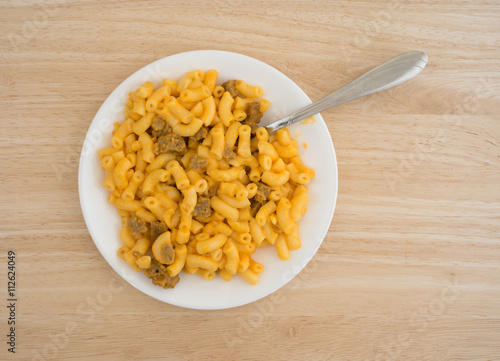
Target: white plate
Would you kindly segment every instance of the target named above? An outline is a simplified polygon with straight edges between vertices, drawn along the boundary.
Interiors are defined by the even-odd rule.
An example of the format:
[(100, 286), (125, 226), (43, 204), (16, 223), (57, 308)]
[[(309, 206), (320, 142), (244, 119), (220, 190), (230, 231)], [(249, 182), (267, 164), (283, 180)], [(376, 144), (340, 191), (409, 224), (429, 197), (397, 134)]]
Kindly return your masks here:
[(302, 244), (300, 249), (293, 251), (289, 260), (283, 261), (278, 258), (274, 246), (257, 250), (254, 258), (266, 267), (257, 285), (252, 286), (236, 275), (229, 283), (218, 277), (210, 282), (198, 276), (181, 273), (181, 280), (174, 289), (166, 290), (153, 284), (143, 273), (138, 273), (117, 256), (117, 249), (122, 246), (119, 236), (120, 219), (114, 206), (107, 203), (108, 191), (103, 188), (104, 173), (100, 166), (97, 150), (111, 145), (111, 133), (114, 122), (123, 122), (123, 112), (128, 93), (139, 87), (144, 82), (151, 79), (158, 87), (163, 78), (179, 79), (185, 72), (197, 69), (207, 70), (213, 68), (219, 71), (218, 84), (230, 79), (242, 79), (250, 84), (259, 85), (264, 89), (264, 97), (273, 103), (263, 119), (262, 125), (311, 103), (307, 95), (291, 80), (273, 67), (251, 57), (224, 51), (203, 50), (177, 54), (159, 60), (144, 67), (129, 77), (116, 88), (101, 106), (89, 128), (81, 154), (79, 172), (79, 192), (82, 211), (91, 236), (102, 255), (118, 274), (139, 290), (161, 301), (178, 306), (196, 309), (221, 309), (239, 306), (261, 299), (282, 287), (306, 266), (322, 243), (331, 222), (337, 197), (337, 165), (333, 145), (325, 123), (319, 114), (314, 117), (318, 120), (311, 124), (295, 124), (290, 127), (291, 134), (296, 136), (301, 148), (299, 153), (305, 164), (315, 170), (316, 176), (308, 186), (310, 199), (307, 213), (300, 221), (299, 232)]

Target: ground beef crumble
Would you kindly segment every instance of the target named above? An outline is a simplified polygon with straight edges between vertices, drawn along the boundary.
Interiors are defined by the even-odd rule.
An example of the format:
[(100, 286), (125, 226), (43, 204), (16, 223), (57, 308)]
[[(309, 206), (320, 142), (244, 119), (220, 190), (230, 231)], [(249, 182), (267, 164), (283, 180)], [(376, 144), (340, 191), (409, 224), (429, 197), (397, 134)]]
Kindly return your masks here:
[(151, 241), (153, 242), (162, 234), (167, 231), (167, 227), (164, 222), (159, 221), (155, 221), (150, 224), (150, 233)]
[(257, 186), (258, 186), (257, 191), (253, 199), (259, 203), (266, 203), (272, 188), (260, 182), (256, 182)]
[(222, 156), (228, 160), (234, 158), (236, 156), (235, 152), (230, 149), (226, 146), (223, 152)]
[(196, 217), (201, 218), (201, 219), (209, 217), (211, 215), (210, 200), (208, 197), (204, 196), (199, 196), (197, 202), (197, 203), (193, 211), (193, 216)]
[(144, 272), (147, 277), (151, 279), (153, 284), (158, 286), (162, 286), (164, 289), (173, 288), (180, 281), (179, 274), (171, 278), (167, 272), (167, 268), (162, 264), (155, 259), (153, 259), (150, 268), (146, 269)]
[(151, 127), (151, 135), (154, 137), (160, 137), (160, 136), (168, 134), (172, 132), (172, 128), (166, 123), (166, 121), (159, 117), (155, 117), (152, 122)]
[(127, 225), (130, 229), (133, 237), (137, 238), (147, 231), (147, 227), (144, 220), (140, 219), (134, 215), (127, 220)]
[(190, 162), (189, 164), (190, 168), (195, 170), (199, 170), (203, 168), (208, 164), (208, 160), (206, 158), (198, 156), (199, 155), (194, 155), (190, 158)]
[(193, 136), (189, 138), (192, 139), (198, 142), (204, 139), (205, 139), (208, 134), (208, 129), (206, 126), (202, 126), (198, 131), (198, 132), (193, 135)]
[(263, 113), (260, 112), (260, 102), (254, 102), (247, 104), (246, 109), (247, 118), (244, 120), (244, 124), (246, 124), (250, 126), (251, 130), (252, 133), (256, 133), (255, 132), (258, 127), (258, 123), (260, 123)]
[(169, 133), (169, 134), (158, 137), (158, 154), (166, 153), (172, 151), (180, 152), (181, 153), (186, 151), (187, 149), (186, 143), (183, 137), (178, 135), (174, 133)]
[(234, 98), (238, 96), (242, 98), (244, 98), (236, 89), (235, 84), (236, 86), (236, 80), (228, 80), (228, 81), (222, 84), (222, 86), (226, 91), (230, 93), (230, 95)]

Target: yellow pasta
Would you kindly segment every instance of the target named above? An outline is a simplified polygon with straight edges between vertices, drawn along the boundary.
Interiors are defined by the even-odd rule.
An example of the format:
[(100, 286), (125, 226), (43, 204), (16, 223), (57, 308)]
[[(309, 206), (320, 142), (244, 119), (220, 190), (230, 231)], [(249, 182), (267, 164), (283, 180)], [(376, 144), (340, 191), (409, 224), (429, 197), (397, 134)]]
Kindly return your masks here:
[(292, 142), (285, 146), (281, 144), (277, 141), (276, 141), (272, 143), (274, 147), (279, 156), (283, 158), (290, 158), (294, 156), (298, 153), (298, 146)]
[(177, 188), (180, 190), (182, 190), (188, 187), (190, 183), (188, 178), (184, 170), (176, 160), (172, 160), (166, 165), (166, 169), (171, 173), (175, 180)]
[(245, 269), (247, 270), (243, 272), (239, 272), (239, 275), (246, 281), (250, 284), (253, 285), (257, 284), (259, 277), (256, 273), (249, 269)]
[(101, 164), (102, 168), (105, 170), (106, 174), (105, 180), (104, 180), (103, 184), (106, 189), (111, 192), (115, 191), (116, 185), (113, 176), (115, 167), (115, 163), (114, 159), (110, 156), (106, 156), (102, 159)]
[(152, 246), (152, 251), (154, 256), (156, 260), (163, 264), (171, 264), (174, 262), (174, 258), (172, 254), (173, 249), (171, 243), (171, 232), (165, 232), (159, 236), (155, 241)]
[(142, 151), (142, 148), (138, 150), (136, 154), (136, 163), (135, 170), (138, 171), (144, 172), (145, 171), (148, 164), (142, 157), (143, 149)]
[(286, 240), (288, 249), (291, 250), (295, 250), (301, 247), (301, 244), (300, 239), (298, 233), (298, 226), (296, 223), (291, 233), (285, 235)]
[(148, 98), (153, 92), (154, 88), (154, 84), (150, 81), (147, 81), (133, 93), (136, 98), (143, 98), (141, 99)]
[(122, 194), (122, 197), (125, 201), (130, 202), (134, 200), (135, 199), (135, 195), (139, 186), (143, 183), (144, 179), (144, 173), (140, 171), (135, 171), (131, 181), (129, 182), (127, 186), (124, 190)]
[(174, 97), (170, 97), (170, 99), (169, 100), (165, 102), (165, 105), (172, 114), (183, 123), (186, 124), (190, 123), (194, 116), (191, 112), (181, 105), (178, 100)]
[(231, 108), (234, 102), (234, 100), (230, 93), (226, 91), (223, 95), (220, 101), (219, 106), (219, 115), (221, 120), (226, 127), (227, 127), (235, 120), (231, 110)]
[(238, 269), (239, 263), (239, 254), (238, 250), (233, 242), (229, 241), (224, 245), (223, 252), (226, 256), (225, 270), (230, 273), (230, 274), (235, 275)]
[(218, 262), (220, 268), (220, 264), (219, 262), (222, 258), (223, 254), (221, 247), (210, 252), (210, 256), (214, 261)]
[(147, 269), (151, 267), (151, 257), (149, 256), (142, 256), (136, 260), (136, 264), (142, 269)]
[(132, 164), (128, 158), (122, 158), (118, 163), (114, 169), (113, 174), (113, 179), (118, 189), (123, 189), (128, 185), (128, 181), (126, 177), (126, 174), (128, 170), (132, 167)]
[(242, 182), (238, 181), (233, 181), (237, 186), (237, 191), (236, 189), (235, 197), (238, 202), (245, 201), (249, 200), (248, 191), (246, 187)]
[(216, 159), (220, 160), (223, 158), (224, 146), (225, 148), (224, 129), (221, 122), (219, 124), (213, 127), (211, 131), (212, 139), (212, 145), (210, 151), (210, 155), (214, 157)]
[(273, 161), (277, 160), (280, 157), (273, 145), (268, 142), (263, 140), (259, 140), (258, 145), (259, 155), (268, 155), (271, 159)]
[(238, 266), (238, 272), (244, 272), (249, 268), (250, 258), (247, 254), (241, 254), (240, 256), (240, 260)]
[(229, 281), (232, 277), (233, 275), (225, 269), (224, 268), (220, 268), (219, 274), (225, 281)]
[(165, 121), (169, 126), (173, 128), (182, 122), (171, 112), (167, 106), (163, 106), (161, 109), (157, 109), (155, 112), (157, 113), (159, 118)]
[(146, 102), (146, 110), (149, 112), (154, 112), (157, 108), (161, 101), (162, 101), (170, 96), (171, 90), (169, 85), (168, 84), (161, 87), (156, 90), (149, 96), (147, 101)]
[(116, 151), (116, 149), (112, 147), (107, 147), (109, 148), (103, 148), (98, 151), (99, 160), (100, 159), (102, 160), (104, 157), (109, 156)]
[[(254, 102), (254, 99), (250, 97), (246, 98), (242, 98), (238, 96), (235, 98), (234, 99), (234, 109), (237, 110), (245, 110), (248, 104)], [(263, 113), (265, 112), (260, 112)]]
[(136, 264), (137, 258), (131, 251), (129, 251), (123, 254), (123, 258), (135, 271), (140, 272), (143, 270)]
[(198, 241), (196, 245), (196, 249), (200, 255), (201, 254), (208, 253), (216, 250), (220, 248), (224, 245), (227, 240), (227, 236), (223, 234), (218, 234), (206, 240), (202, 241)]
[(199, 118), (203, 123), (205, 126), (209, 126), (213, 121), (215, 117), (216, 113), (216, 105), (213, 96), (211, 96), (201, 101), (203, 102), (201, 102), (203, 108), (203, 112)]
[(307, 195), (307, 189), (303, 186), (299, 186), (303, 188), (296, 187), (302, 191), (298, 192), (295, 192), (293, 197), (291, 201), (290, 214), (290, 218), (293, 223), (297, 222), (305, 213), (307, 209), (306, 203), (310, 199)]
[(290, 212), (291, 204), (289, 200), (285, 198), (281, 198), (278, 203), (276, 208), (276, 212), (278, 223), (280, 227), (284, 233), (289, 234), (293, 231), (294, 223), (290, 218)]
[(214, 261), (209, 257), (198, 255), (192, 254), (188, 254), (186, 260), (186, 265), (187, 265), (193, 268), (200, 268), (205, 269), (211, 271), (216, 271), (218, 268), (218, 263)]
[(223, 194), (228, 196), (231, 197), (235, 196), (238, 189), (238, 187), (236, 183), (226, 182), (221, 182), (219, 185), (218, 193), (219, 195)]
[(173, 127), (173, 131), (177, 134), (184, 137), (188, 137), (193, 136), (200, 130), (204, 123), (201, 119), (197, 118), (193, 118), (189, 123), (185, 124), (180, 123)]
[(261, 113), (265, 113), (267, 111), (271, 104), (271, 102), (265, 99), (261, 99), (260, 104), (260, 105), (259, 109)]
[(239, 127), (241, 126), (241, 122), (235, 121), (227, 128), (225, 135), (225, 144), (228, 149), (233, 150), (239, 134)]
[(191, 213), (188, 213), (181, 208), (179, 208), (180, 210), (180, 219), (175, 239), (178, 244), (184, 244), (188, 242), (191, 233), (192, 217)]
[(310, 181), (310, 176), (308, 173), (300, 171), (295, 163), (290, 163), (286, 165), (286, 168), (290, 175), (290, 179), (296, 183), (299, 184), (308, 184)]
[(309, 175), (309, 178), (313, 178), (315, 175), (315, 173), (313, 169), (309, 168), (306, 167), (302, 162), (299, 156), (295, 156), (291, 158), (290, 157), (290, 161), (295, 164), (298, 170), (305, 173)]
[(251, 156), (250, 144), (251, 130), (250, 126), (248, 125), (243, 125), (239, 127), (238, 132), (238, 149), (237, 153), (241, 156), (246, 158)]
[(213, 280), (215, 277), (215, 271), (208, 270), (204, 269), (198, 269), (197, 272), (201, 277), (207, 280)]
[(210, 203), (211, 207), (217, 212), (218, 212), (226, 218), (226, 219), (231, 220), (237, 220), (239, 216), (239, 212), (236, 208), (229, 205), (220, 198), (216, 196), (215, 196), (211, 198)]
[(249, 260), (249, 265), (248, 269), (249, 269), (255, 273), (258, 274), (264, 272), (264, 267), (261, 263), (257, 262), (250, 257)]
[(252, 254), (255, 250), (255, 245), (251, 243), (243, 244), (235, 241), (233, 243), (240, 254), (242, 253), (247, 254)]
[(148, 175), (144, 180), (142, 191), (146, 194), (152, 194), (155, 189), (156, 185), (160, 182), (166, 182), (170, 176), (171, 174), (168, 170), (162, 169), (157, 169)]
[(251, 86), (249, 85), (245, 82), (241, 80), (236, 82), (236, 90), (246, 97), (253, 98), (259, 98), (263, 96), (263, 91), (261, 87), (259, 86)]
[(245, 208), (250, 206), (250, 201), (246, 198), (239, 200), (235, 197), (231, 197), (225, 194), (220, 194), (219, 197), (222, 201), (231, 207), (235, 208)]
[(166, 164), (170, 161), (175, 159), (176, 158), (174, 154), (172, 153), (164, 153), (157, 156), (156, 157), (151, 164), (147, 165), (146, 168), (147, 172), (151, 173), (161, 168), (164, 168)]
[(215, 98), (221, 98), (223, 95), (225, 91), (224, 87), (223, 87), (219, 85), (214, 87), (213, 93), (212, 93)]
[(207, 180), (201, 177), (200, 173), (193, 169), (190, 169), (186, 174), (190, 182), (194, 187), (194, 188), (198, 194), (202, 194), (206, 191), (208, 187), (208, 183)]
[(265, 235), (262, 228), (257, 222), (256, 220), (252, 218), (249, 222), (249, 230), (252, 237), (253, 242), (254, 242), (258, 245), (260, 245), (265, 238)]
[(124, 154), (123, 150), (119, 150), (121, 151), (116, 151), (111, 154), (111, 156), (115, 162), (116, 163), (118, 163), (121, 159), (125, 158), (125, 152)]
[(167, 85), (170, 87), (170, 94), (173, 96), (179, 96), (179, 93), (177, 89), (178, 88), (178, 84), (176, 81), (169, 79), (163, 79), (162, 83), (163, 83), (164, 86)]
[(204, 85), (207, 86), (211, 93), (214, 90), (218, 76), (218, 71), (214, 69), (209, 69), (205, 74)]
[[(233, 232), (230, 226), (225, 223), (219, 221), (213, 220), (215, 221), (211, 221), (204, 226), (203, 230), (208, 236), (212, 236), (216, 234), (223, 234), (227, 236), (229, 236)], [(198, 241), (203, 239), (200, 239), (197, 237)]]
[(195, 104), (195, 105), (191, 110), (191, 111), (195, 117), (199, 117), (198, 118), (202, 116), (204, 112), (204, 109), (201, 101), (200, 101)]
[(151, 223), (155, 221), (157, 221), (157, 217), (152, 213), (143, 208), (140, 208), (135, 212), (137, 217), (145, 221), (145, 222), (149, 222)]
[[(261, 127), (259, 127), (256, 131), (256, 139), (259, 141), (267, 142), (269, 138), (269, 134), (267, 130), (265, 128)], [(260, 150), (259, 151), (260, 153)]]
[(146, 131), (151, 125), (153, 119), (156, 115), (156, 113), (152, 112), (148, 112), (143, 116), (136, 122), (133, 124), (132, 128), (135, 134), (140, 135)]
[(283, 172), (286, 168), (286, 166), (282, 158), (279, 158), (272, 164), (271, 169), (274, 172), (279, 173)]
[(276, 204), (272, 201), (270, 201), (265, 204), (261, 206), (255, 217), (255, 219), (257, 223), (261, 227), (265, 225), (270, 214), (274, 212), (276, 209)]
[(174, 277), (179, 274), (179, 273), (182, 269), (184, 267), (187, 254), (187, 249), (186, 245), (182, 244), (175, 247), (175, 259), (173, 263), (167, 267), (167, 271), (170, 277)]
[(130, 251), (138, 258), (144, 256), (150, 245), (150, 240), (147, 238), (139, 238), (136, 242), (134, 246)]
[(283, 234), (279, 234), (276, 240), (276, 250), (279, 258), (283, 260), (287, 260), (291, 257), (290, 256), (286, 240), (284, 235)]
[(152, 140), (150, 135), (147, 132), (143, 133), (139, 136), (139, 141), (142, 147), (142, 154), (141, 159), (147, 162), (148, 163), (152, 163), (154, 159), (153, 146)]
[(258, 190), (258, 188), (257, 184), (253, 183), (250, 183), (246, 185), (247, 195), (249, 199), (254, 197)]
[(130, 116), (136, 120), (138, 119), (146, 113), (146, 109), (145, 106), (146, 102), (144, 98), (141, 98), (135, 97), (133, 101), (133, 108), (131, 111)]
[(208, 175), (215, 181), (218, 182), (226, 182), (234, 180), (240, 179), (245, 172), (245, 170), (241, 167), (231, 167), (228, 169), (213, 169), (207, 170)]
[(240, 109), (235, 109), (233, 112), (233, 116), (235, 121), (242, 122), (245, 118), (246, 120), (247, 115), (245, 111)]
[(130, 230), (128, 227), (123, 227), (120, 231), (120, 237), (123, 243), (126, 247), (130, 249), (134, 247), (136, 242), (135, 238), (131, 235)]
[(121, 209), (126, 210), (130, 212), (136, 212), (140, 209), (142, 208), (141, 202), (136, 200), (129, 202), (124, 201), (122, 198), (117, 198), (114, 204), (119, 209)]
[(269, 243), (274, 245), (277, 238), (279, 234), (273, 229), (273, 226), (271, 222), (267, 222), (262, 227), (264, 235), (265, 235), (266, 239)]
[(181, 90), (180, 97), (179, 97), (182, 102), (198, 102), (203, 100), (207, 98), (211, 95), (211, 91), (210, 90), (207, 86), (203, 85), (203, 86), (193, 89), (186, 89), (182, 91)]
[(183, 194), (183, 199), (180, 205), (181, 208), (185, 213), (190, 214), (192, 213), (197, 202), (197, 194), (196, 189), (193, 185), (189, 185), (181, 190), (182, 196)]
[(288, 171), (284, 169), (284, 171), (278, 173), (271, 171), (267, 171), (263, 172), (261, 179), (264, 183), (272, 187), (281, 186), (286, 183), (289, 179), (290, 176)]
[(148, 197), (144, 199), (144, 203), (146, 207), (150, 210), (150, 212), (154, 214), (156, 218), (161, 219), (159, 220), (163, 219), (166, 209), (161, 205), (159, 200), (157, 198), (153, 197)]
[(118, 128), (114, 135), (112, 139), (112, 142), (113, 148), (117, 149), (121, 149), (123, 145), (124, 140), (133, 130), (133, 124), (134, 124), (133, 120), (129, 118)]
[(124, 142), (125, 150), (125, 154), (133, 154), (135, 157), (135, 153), (137, 151), (133, 149), (133, 145), (136, 140), (135, 134), (133, 133), (132, 133), (125, 137)]
[(257, 283), (265, 266), (255, 260), (257, 248), (275, 247), (279, 259), (285, 260), (301, 245), (297, 222), (304, 216), (309, 198), (306, 186), (315, 175), (314, 170), (305, 166), (298, 155), (298, 144), (285, 127), (270, 135), (266, 128), (255, 126), (272, 103), (263, 97), (263, 88), (238, 80), (230, 80), (219, 85), (218, 72), (214, 69), (203, 71), (199, 69), (187, 73), (178, 80), (163, 79), (163, 85), (156, 89), (150, 80), (127, 96), (123, 123), (115, 123), (111, 145), (98, 151), (98, 156), (105, 174), (103, 185), (110, 192), (108, 202), (115, 205), (122, 220), (120, 238), (123, 245), (116, 254), (138, 272), (143, 272), (156, 285), (172, 289), (179, 280), (181, 272), (211, 280), (218, 275), (227, 282), (237, 275), (252, 285)]
[(124, 259), (125, 255), (126, 254), (131, 250), (127, 247), (125, 246), (118, 248), (117, 254), (120, 258)]
[(194, 235), (199, 234), (203, 228), (203, 224), (200, 222), (194, 219), (191, 220), (191, 225), (190, 232)]

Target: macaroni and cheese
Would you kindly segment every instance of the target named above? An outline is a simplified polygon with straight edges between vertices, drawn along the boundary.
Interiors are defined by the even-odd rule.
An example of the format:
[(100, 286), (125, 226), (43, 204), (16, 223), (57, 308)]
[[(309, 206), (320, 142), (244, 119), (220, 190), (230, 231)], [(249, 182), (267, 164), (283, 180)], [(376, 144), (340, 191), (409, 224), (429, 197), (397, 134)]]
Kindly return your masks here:
[(103, 185), (110, 192), (108, 201), (115, 205), (122, 219), (120, 235), (123, 245), (116, 253), (137, 272), (143, 272), (156, 285), (172, 289), (179, 281), (179, 273), (196, 274), (208, 280), (214, 279), (217, 274), (227, 282), (236, 274), (252, 285), (257, 283), (265, 267), (253, 258), (257, 248), (274, 247), (279, 258), (286, 261), (290, 256), (290, 252), (299, 248), (298, 222), (307, 210), (307, 186), (315, 172), (303, 164), (298, 154), (298, 145), (285, 127), (272, 134), (258, 124), (271, 103), (262, 97), (264, 92), (260, 86), (252, 86), (241, 80), (231, 80), (217, 86), (218, 73), (214, 68), (205, 72), (198, 70), (188, 72), (180, 80), (164, 79), (162, 86), (155, 88), (150, 80), (128, 95), (122, 124), (116, 123), (110, 147), (99, 150), (101, 165), (105, 172)]

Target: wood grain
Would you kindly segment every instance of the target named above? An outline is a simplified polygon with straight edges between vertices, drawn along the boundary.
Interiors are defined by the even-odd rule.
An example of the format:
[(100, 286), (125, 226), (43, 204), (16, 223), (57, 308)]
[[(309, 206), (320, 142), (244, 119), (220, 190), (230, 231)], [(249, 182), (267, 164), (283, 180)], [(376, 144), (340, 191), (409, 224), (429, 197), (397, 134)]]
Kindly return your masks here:
[[(151, 360), (156, 359), (189, 360), (275, 359), (285, 360), (500, 360), (500, 59), (500, 5), (494, 1), (315, 1), (252, 2), (217, 0), (212, 2), (100, 1), (12, 1), (0, 3), (1, 174), (1, 264), (6, 266), (6, 250), (16, 250), (18, 275), (17, 345), (15, 358), (26, 360)], [(424, 50), (429, 56), (429, 65), (420, 76), (396, 88), (337, 107), (322, 113), (335, 144), (339, 166), (339, 198), (330, 231), (317, 255), (298, 277), (271, 297), (235, 309), (207, 312), (179, 308), (154, 300), (121, 281), (99, 253), (88, 234), (80, 209), (77, 188), (78, 159), (85, 133), (102, 102), (121, 81), (146, 64), (174, 53), (199, 49), (220, 49), (246, 54), (278, 68), (298, 84), (315, 101), (388, 58), (409, 50)], [(1, 335), (8, 333), (6, 306), (1, 306)], [(3, 341), (0, 359), (14, 358)]]

